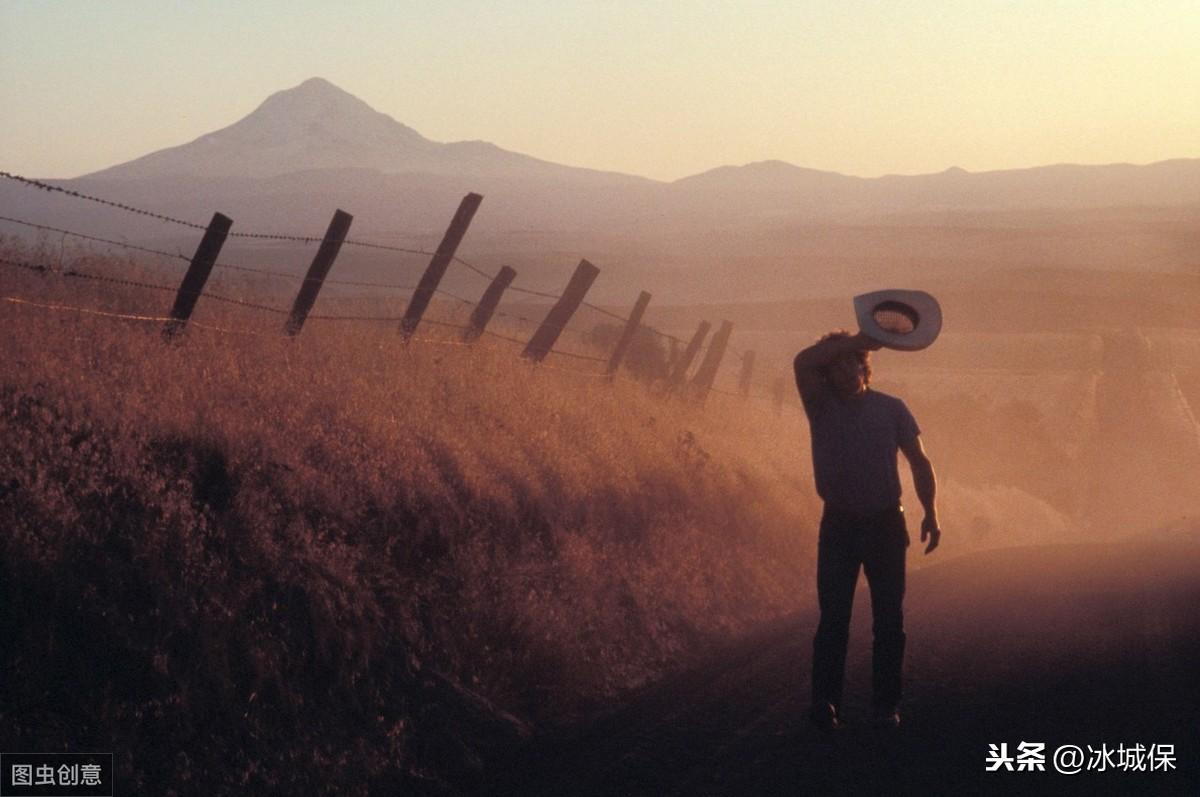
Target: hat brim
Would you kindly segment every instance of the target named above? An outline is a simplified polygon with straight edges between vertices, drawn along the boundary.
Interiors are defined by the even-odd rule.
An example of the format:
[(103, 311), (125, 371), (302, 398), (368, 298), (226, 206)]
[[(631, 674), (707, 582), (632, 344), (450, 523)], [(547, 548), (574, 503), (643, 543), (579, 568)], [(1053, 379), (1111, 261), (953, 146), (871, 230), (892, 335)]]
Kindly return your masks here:
[[(888, 348), (906, 351), (914, 351), (926, 348), (934, 342), (940, 333), (942, 324), (941, 307), (933, 296), (923, 291), (894, 289), (871, 292), (854, 297), (853, 303), (860, 331)], [(880, 323), (880, 319), (889, 316), (903, 322), (887, 328)]]

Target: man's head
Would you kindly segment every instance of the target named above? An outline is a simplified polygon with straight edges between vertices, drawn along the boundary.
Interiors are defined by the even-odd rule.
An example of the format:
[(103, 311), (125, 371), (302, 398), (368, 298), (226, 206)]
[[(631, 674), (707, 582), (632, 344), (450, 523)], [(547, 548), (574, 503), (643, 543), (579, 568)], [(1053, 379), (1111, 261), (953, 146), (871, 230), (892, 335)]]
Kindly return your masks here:
[[(869, 350), (858, 349), (843, 356), (821, 370), (829, 386), (840, 396), (847, 397), (859, 394), (865, 391), (870, 382), (871, 372)], [(821, 341), (854, 337), (844, 330), (837, 330), (822, 336)]]

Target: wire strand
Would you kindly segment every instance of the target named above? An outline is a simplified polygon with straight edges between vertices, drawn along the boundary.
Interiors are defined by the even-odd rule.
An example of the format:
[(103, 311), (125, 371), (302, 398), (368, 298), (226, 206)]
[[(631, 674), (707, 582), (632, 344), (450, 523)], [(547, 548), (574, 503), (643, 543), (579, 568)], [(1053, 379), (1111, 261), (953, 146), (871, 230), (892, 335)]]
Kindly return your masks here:
[(603, 372), (590, 371), (574, 368), (568, 368), (550, 365), (543, 361), (534, 363), (534, 367), (540, 370), (548, 370), (558, 372), (569, 373), (581, 376), (596, 378), (606, 378), (607, 374)]
[(369, 242), (353, 239), (345, 239), (343, 242), (344, 245), (380, 250), (390, 251), (431, 257), (436, 253), (423, 250)]
[(403, 320), (403, 316), (344, 316), (321, 314), (311, 314), (306, 317), (310, 320), (339, 321), (366, 322), (383, 322), (398, 323)]
[(477, 274), (491, 281), (495, 281), (496, 275), (490, 274), (482, 269), (472, 264), (459, 256), (456, 255), (451, 258), (452, 262), (455, 262), (467, 268)]
[(608, 358), (603, 358), (592, 355), (586, 355), (578, 353), (560, 350), (552, 349), (547, 353), (570, 358), (607, 364), (609, 362)]
[(103, 243), (174, 259), (179, 259), (186, 262), (190, 259), (180, 253), (173, 253), (141, 246), (129, 243), (85, 234), (74, 231), (0, 215), (0, 221), (4, 221), (47, 231), (68, 235), (86, 240)]
[[(43, 274), (50, 273), (65, 277), (146, 289), (178, 294), (179, 288), (140, 281), (78, 271), (73, 269), (58, 271), (49, 266), (0, 258), (0, 264), (24, 269)], [(206, 292), (200, 292), (199, 296), (221, 302), (277, 314), (286, 314), (291, 312), (285, 309)]]
[[(110, 312), (63, 304), (51, 304), (35, 302), (17, 297), (7, 296), (0, 296), (0, 300), (14, 304), (31, 306), (45, 309), (77, 312), (82, 314), (124, 320), (161, 323), (170, 322), (179, 320), (169, 316), (151, 316)], [(225, 333), (259, 337), (265, 337), (264, 333), (220, 327), (204, 323), (188, 320), (187, 326)]]
[(603, 315), (628, 324), (630, 319), (624, 317), (618, 314), (585, 301), (581, 304)]
[(69, 196), (93, 202), (112, 207), (136, 214), (145, 216), (195, 229), (206, 230), (206, 226), (138, 208), (132, 206), (42, 182), (0, 170), (0, 178), (8, 179), (32, 187), (51, 192), (59, 192)]
[(510, 286), (508, 290), (522, 294), (557, 300), (561, 298), (561, 296), (554, 294), (518, 287), (520, 286)]

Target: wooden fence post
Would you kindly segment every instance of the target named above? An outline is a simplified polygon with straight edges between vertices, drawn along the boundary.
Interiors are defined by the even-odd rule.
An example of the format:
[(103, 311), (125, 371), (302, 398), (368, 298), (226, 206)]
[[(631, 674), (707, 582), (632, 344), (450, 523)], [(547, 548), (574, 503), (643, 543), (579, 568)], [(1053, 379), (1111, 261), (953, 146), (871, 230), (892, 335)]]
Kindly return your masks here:
[(304, 281), (295, 299), (291, 313), (284, 327), (285, 334), (292, 337), (299, 334), (340, 249), (346, 237), (353, 219), (352, 215), (338, 209), (331, 220), (326, 233), (309, 268)]
[(692, 381), (692, 386), (695, 397), (700, 401), (704, 401), (711, 390), (732, 331), (732, 323), (728, 321), (723, 321), (711, 341), (705, 356)]
[(774, 384), (774, 405), (777, 416), (781, 416), (784, 403), (786, 388), (786, 379), (783, 377), (778, 377)]
[(165, 323), (162, 332), (164, 339), (170, 340), (183, 331), (215, 263), (232, 225), (232, 219), (218, 212), (214, 214), (193, 257), (179, 289), (173, 306), (170, 312), (171, 319)]
[(637, 331), (651, 296), (648, 292), (642, 291), (639, 295), (627, 324), (611, 356), (607, 369), (607, 375), (610, 380), (614, 377), (627, 350), (632, 342)]
[(514, 279), (516, 274), (515, 270), (508, 266), (503, 266), (485, 292), (478, 305), (474, 308), (467, 328), (463, 333), (462, 339), (467, 342), (472, 342), (480, 337), (494, 314), (502, 295)]
[(528, 343), (521, 356), (540, 362), (549, 352), (581, 302), (600, 270), (584, 258), (579, 263), (564, 292)]
[(401, 322), (400, 332), (406, 340), (412, 336), (429, 304), (483, 198), (480, 194), (468, 193), (462, 200), (439, 245), (420, 281), (411, 299)]
[(673, 387), (683, 383), (687, 371), (702, 345), (711, 325), (706, 321), (701, 321), (697, 329), (683, 354), (676, 359), (670, 382)]
[(755, 352), (752, 350), (747, 352), (743, 355), (742, 362), (742, 366), (739, 379), (739, 391), (743, 398), (748, 398), (751, 385), (753, 372), (756, 356)]

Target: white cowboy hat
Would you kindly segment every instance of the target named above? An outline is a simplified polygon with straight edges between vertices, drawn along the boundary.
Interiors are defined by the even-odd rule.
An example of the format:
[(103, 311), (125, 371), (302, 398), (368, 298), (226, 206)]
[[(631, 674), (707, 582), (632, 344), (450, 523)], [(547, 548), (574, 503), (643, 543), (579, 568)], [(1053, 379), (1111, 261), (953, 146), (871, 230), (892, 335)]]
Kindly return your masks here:
[(915, 351), (925, 348), (934, 342), (941, 330), (942, 320), (940, 306), (934, 297), (922, 291), (908, 290), (883, 290), (864, 294), (854, 297), (853, 302), (860, 330), (886, 347), (906, 351)]

